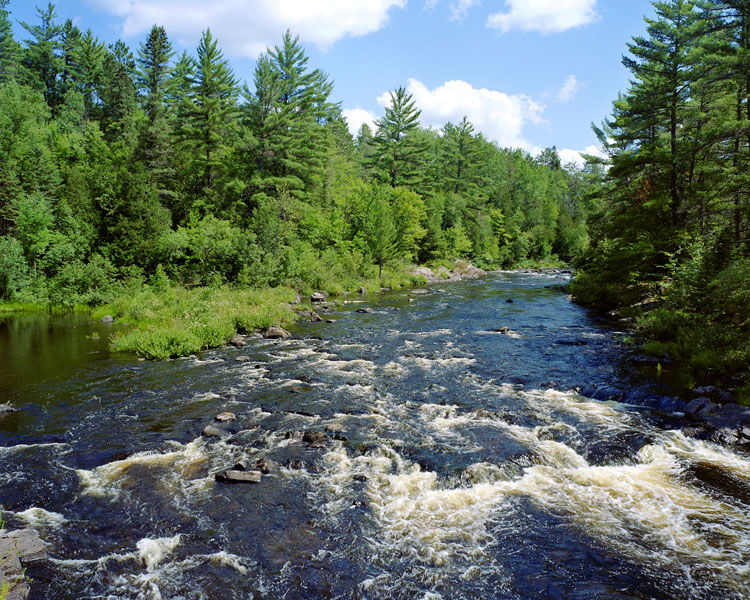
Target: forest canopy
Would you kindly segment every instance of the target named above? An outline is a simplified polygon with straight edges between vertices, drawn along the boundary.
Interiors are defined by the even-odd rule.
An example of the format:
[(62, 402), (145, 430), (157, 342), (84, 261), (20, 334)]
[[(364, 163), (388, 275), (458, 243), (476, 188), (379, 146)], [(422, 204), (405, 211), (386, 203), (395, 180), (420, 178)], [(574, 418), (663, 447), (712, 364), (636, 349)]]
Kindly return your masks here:
[(587, 248), (586, 217), (593, 209), (592, 191), (604, 171), (600, 164), (562, 166), (554, 147), (535, 158), (521, 150), (502, 149), (476, 131), (467, 119), (435, 129), (421, 127), (419, 109), (403, 87), (396, 87), (374, 130), (364, 124), (355, 138), (349, 133), (329, 75), (311, 65), (298, 38), (291, 31), (257, 59), (252, 82), (239, 83), (209, 28), (205, 30), (194, 53), (176, 54), (165, 29), (157, 24), (134, 50), (122, 42), (104, 44), (92, 30), (80, 31), (71, 20), (60, 20), (53, 3), (39, 11), (35, 23), (22, 23), (28, 37), (20, 43), (13, 36), (7, 0), (0, 1), (0, 297), (7, 300), (95, 304), (109, 299), (111, 283), (124, 279), (149, 280), (158, 272), (187, 286), (227, 283), (256, 287), (284, 285), (315, 288), (377, 276), (384, 267), (466, 258), (484, 266), (513, 266), (529, 261), (573, 261)]

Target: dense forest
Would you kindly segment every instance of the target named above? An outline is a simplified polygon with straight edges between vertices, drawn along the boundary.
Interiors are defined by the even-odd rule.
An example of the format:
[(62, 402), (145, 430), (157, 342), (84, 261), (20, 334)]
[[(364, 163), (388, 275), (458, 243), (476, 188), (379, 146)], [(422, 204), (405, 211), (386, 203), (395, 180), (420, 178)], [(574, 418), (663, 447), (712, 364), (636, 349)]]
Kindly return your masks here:
[(741, 386), (750, 360), (750, 67), (750, 3), (746, 0), (670, 0), (654, 2), (655, 16), (646, 20), (646, 35), (634, 37), (623, 60), (632, 77), (629, 88), (615, 100), (611, 117), (595, 130), (611, 158), (599, 205), (602, 209), (588, 220), (591, 243), (574, 289), (577, 298), (637, 320), (637, 340), (652, 354), (674, 360), (687, 385), (726, 378)]
[(750, 0), (657, 0), (643, 35), (633, 38), (622, 61), (631, 74), (630, 86), (614, 101), (612, 115), (594, 129), (609, 159), (588, 157), (584, 168), (561, 164), (554, 146), (535, 157), (521, 150), (500, 148), (464, 119), (437, 129), (421, 127), (419, 109), (403, 87), (397, 87), (373, 130), (364, 124), (355, 138), (350, 134), (329, 75), (312, 67), (299, 40), (290, 32), (257, 59), (252, 82), (238, 82), (216, 39), (206, 29), (194, 53), (175, 54), (165, 28), (155, 25), (135, 50), (120, 41), (110, 45), (58, 17), (52, 4), (39, 11), (37, 23), (20, 23), (28, 35), (22, 43), (14, 38), (7, 0), (0, 0), (0, 294), (1, 300), (59, 305), (110, 303), (142, 286), (159, 292), (167, 287), (260, 290), (275, 288), (340, 290), (406, 284), (413, 264), (450, 264), (464, 258), (484, 267), (570, 263), (580, 268), (572, 289), (577, 300), (630, 320), (634, 327), (633, 342), (660, 359), (659, 370), (672, 362), (688, 385), (725, 378), (742, 389), (750, 353)]
[(290, 32), (257, 60), (252, 83), (239, 84), (210, 29), (205, 30), (194, 54), (175, 55), (165, 28), (155, 25), (135, 51), (122, 42), (106, 45), (91, 31), (81, 31), (70, 21), (59, 21), (53, 4), (38, 12), (38, 23), (21, 23), (29, 37), (21, 44), (13, 38), (7, 0), (0, 1), (0, 297), (8, 300), (95, 304), (110, 300), (117, 280), (148, 281), (157, 275), (189, 287), (229, 283), (247, 287), (346, 288), (385, 274), (381, 270), (408, 272), (408, 264), (464, 258), (485, 266), (511, 266), (527, 261), (570, 261), (581, 255), (589, 242), (584, 221), (592, 209), (590, 189), (603, 173), (600, 164), (584, 170), (562, 165), (553, 147), (535, 158), (523, 151), (501, 149), (477, 132), (466, 119), (437, 130), (420, 127), (418, 107), (402, 87), (396, 88), (374, 132), (364, 124), (355, 139), (350, 135), (328, 75), (310, 66), (300, 41)]

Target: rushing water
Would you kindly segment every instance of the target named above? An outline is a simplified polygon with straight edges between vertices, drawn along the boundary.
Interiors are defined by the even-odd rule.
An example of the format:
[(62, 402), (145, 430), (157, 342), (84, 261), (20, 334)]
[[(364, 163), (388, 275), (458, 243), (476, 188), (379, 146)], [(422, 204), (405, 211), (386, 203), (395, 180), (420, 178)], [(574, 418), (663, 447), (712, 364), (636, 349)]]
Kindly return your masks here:
[[(622, 350), (612, 334), (550, 286), (560, 281), (540, 275), (500, 273), (422, 293), (402, 292), (366, 299), (375, 312), (362, 315), (355, 301), (331, 315), (336, 323), (299, 323), (288, 342), (250, 338), (247, 348), (224, 348), (181, 360), (147, 363), (106, 353), (106, 326), (75, 318), (10, 319), (0, 325), (1, 393), (21, 410), (0, 421), (0, 503), (11, 526), (33, 526), (48, 543), (52, 562), (34, 575), (32, 599), (241, 599), (252, 598), (471, 599), (744, 599), (750, 596), (750, 457), (681, 434), (675, 418), (642, 406), (654, 389), (629, 382), (616, 366)], [(264, 459), (272, 469), (259, 485), (221, 484), (212, 476), (242, 459)], [(575, 391), (613, 385), (628, 392), (630, 404), (595, 401)], [(224, 439), (200, 437), (202, 429), (224, 410), (238, 415)], [(304, 443), (302, 432), (336, 430), (321, 449)]]

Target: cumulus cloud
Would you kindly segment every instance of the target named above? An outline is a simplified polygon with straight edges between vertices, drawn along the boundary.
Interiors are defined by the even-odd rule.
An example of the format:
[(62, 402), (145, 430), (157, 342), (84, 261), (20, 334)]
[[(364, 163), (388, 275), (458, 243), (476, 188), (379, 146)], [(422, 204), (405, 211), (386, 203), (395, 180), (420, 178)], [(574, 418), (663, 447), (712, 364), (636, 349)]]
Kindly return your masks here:
[[(498, 91), (481, 88), (477, 89), (467, 82), (459, 80), (449, 81), (433, 89), (429, 89), (421, 82), (415, 79), (408, 79), (407, 90), (412, 96), (418, 108), (422, 111), (420, 119), (423, 126), (442, 127), (448, 121), (458, 123), (465, 115), (477, 132), (481, 132), (489, 139), (498, 142), (501, 146), (522, 148), (531, 151), (532, 147), (523, 137), (522, 133), (525, 125), (530, 122), (537, 124), (542, 123), (542, 114), (545, 107), (525, 95), (511, 95)], [(384, 107), (390, 105), (390, 93), (385, 93), (378, 98), (378, 103)]]
[(588, 146), (582, 151), (567, 149), (558, 150), (558, 154), (563, 165), (573, 163), (580, 167), (585, 166), (585, 159), (583, 158), (583, 154), (597, 156), (601, 158), (607, 158), (607, 155), (598, 147), (594, 145)]
[(562, 87), (558, 92), (557, 97), (558, 101), (565, 102), (572, 100), (580, 89), (581, 85), (578, 81), (575, 75), (571, 74), (566, 79)]
[(359, 108), (352, 109), (346, 109), (342, 111), (342, 113), (347, 122), (349, 130), (353, 136), (357, 135), (362, 125), (366, 123), (374, 133), (376, 128), (375, 125), (375, 121), (377, 117), (372, 111)]
[(451, 21), (463, 21), (467, 15), (469, 10), (473, 7), (481, 4), (481, 0), (453, 0), (451, 3), (449, 8)]
[(228, 55), (256, 57), (268, 47), (278, 44), (284, 31), (289, 28), (305, 42), (314, 44), (324, 51), (343, 38), (360, 36), (375, 32), (385, 26), (392, 9), (405, 7), (407, 0), (213, 0), (209, 2), (202, 0), (89, 0), (122, 20), (122, 35), (127, 39), (145, 34), (154, 23), (165, 26), (169, 35), (186, 45), (196, 44), (203, 30), (210, 27), (214, 36)]
[(560, 32), (592, 22), (597, 18), (596, 5), (598, 0), (506, 0), (505, 4), (507, 11), (491, 14), (486, 22), (488, 27), (500, 29), (504, 32), (514, 29), (547, 33)]

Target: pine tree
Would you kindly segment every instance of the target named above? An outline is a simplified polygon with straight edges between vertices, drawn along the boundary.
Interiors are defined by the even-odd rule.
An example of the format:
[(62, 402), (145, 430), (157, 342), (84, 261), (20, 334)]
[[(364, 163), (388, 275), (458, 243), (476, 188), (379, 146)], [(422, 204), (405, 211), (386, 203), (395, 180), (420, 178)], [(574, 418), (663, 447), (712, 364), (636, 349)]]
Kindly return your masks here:
[(10, 20), (10, 14), (7, 7), (10, 0), (0, 0), (0, 83), (16, 79), (21, 51), (20, 46), (13, 37), (12, 26)]
[(307, 64), (309, 60), (297, 38), (287, 31), (283, 37), (281, 46), (276, 46), (258, 60), (255, 73), (255, 96), (253, 100), (258, 146), (258, 186), (260, 193), (273, 193), (274, 188), (285, 187), (295, 198), (306, 198), (312, 189), (322, 181), (328, 152), (326, 126), (341, 119), (339, 106), (329, 102), (329, 98), (333, 85), (321, 70), (308, 71)]
[(172, 196), (168, 186), (169, 180), (174, 174), (171, 157), (171, 133), (166, 110), (167, 88), (170, 78), (169, 62), (174, 53), (164, 28), (154, 24), (147, 39), (139, 48), (138, 57), (139, 68), (137, 83), (143, 94), (142, 102), (147, 118), (142, 130), (140, 144), (150, 178), (160, 196)]
[(197, 50), (196, 75), (185, 110), (186, 124), (182, 133), (183, 140), (194, 153), (193, 176), (203, 194), (211, 195), (215, 194), (219, 177), (226, 167), (224, 162), (232, 144), (235, 135), (238, 114), (236, 101), (238, 93), (237, 85), (230, 67), (208, 28), (203, 34)]
[(62, 101), (62, 96), (58, 81), (58, 77), (62, 70), (62, 60), (59, 54), (61, 43), (62, 28), (54, 22), (57, 17), (54, 4), (50, 2), (46, 10), (36, 9), (41, 22), (40, 25), (30, 25), (21, 21), (22, 26), (28, 31), (33, 39), (26, 40), (27, 46), (24, 52), (22, 63), (24, 73), (23, 81), (35, 90), (42, 92), (49, 106), (54, 110)]
[(386, 107), (384, 116), (376, 121), (377, 129), (375, 139), (374, 166), (377, 170), (379, 179), (393, 187), (403, 186), (413, 188), (418, 185), (423, 176), (420, 171), (421, 161), (425, 151), (425, 145), (415, 136), (419, 129), (419, 118), (421, 111), (416, 106), (412, 97), (402, 86), (390, 94), (391, 101), (390, 106)]

